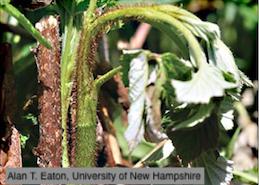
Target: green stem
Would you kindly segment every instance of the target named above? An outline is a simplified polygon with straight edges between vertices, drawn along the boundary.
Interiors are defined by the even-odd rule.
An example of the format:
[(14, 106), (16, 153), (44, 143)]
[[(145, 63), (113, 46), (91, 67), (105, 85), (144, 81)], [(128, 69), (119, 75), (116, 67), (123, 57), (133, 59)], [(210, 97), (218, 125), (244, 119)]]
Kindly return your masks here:
[[(75, 68), (76, 62), (76, 53), (79, 40), (79, 32), (74, 25), (74, 18), (72, 14), (68, 13), (66, 13), (64, 19), (64, 31), (62, 52), (61, 61), (61, 114), (62, 118), (61, 121), (63, 133), (62, 136), (62, 166), (65, 167), (69, 167), (68, 149), (67, 144), (67, 126), (68, 110), (70, 101), (70, 97), (72, 89), (72, 76)], [(74, 10), (74, 4), (72, 4), (72, 9), (71, 7), (72, 13)]]
[(151, 7), (128, 7), (111, 11), (99, 17), (94, 20), (92, 16), (96, 5), (96, 0), (92, 0), (85, 16), (84, 17), (84, 22), (77, 54), (77, 101), (77, 123), (76, 146), (76, 167), (89, 167), (95, 164), (96, 134), (96, 119), (97, 97), (98, 90), (102, 84), (116, 73), (119, 68), (109, 72), (99, 79), (94, 82), (93, 74), (91, 68), (94, 59), (95, 51), (92, 47), (96, 47), (96, 43), (94, 43), (94, 37), (101, 33), (103, 33), (108, 29), (111, 22), (115, 22), (119, 20), (123, 20), (134, 19), (150, 23), (163, 24), (168, 24), (175, 28), (184, 36), (188, 43), (190, 48), (190, 52), (192, 52), (194, 58), (199, 68), (204, 62), (203, 52), (200, 45), (194, 36), (181, 22), (172, 16)]
[(76, 114), (77, 118), (76, 147), (76, 154), (75, 158), (76, 163), (76, 167), (89, 167), (94, 166), (95, 162), (96, 138), (96, 119), (97, 97), (97, 93), (91, 68), (91, 66), (94, 61), (93, 55), (95, 54), (91, 47), (96, 43), (91, 43), (93, 38), (92, 30), (89, 30), (89, 24), (87, 14), (84, 18), (84, 24), (78, 48), (77, 57), (77, 71), (76, 75), (77, 79), (77, 110)]
[(36, 39), (39, 43), (43, 45), (49, 49), (51, 49), (51, 46), (49, 42), (41, 35), (39, 31), (37, 31), (27, 18), (21, 13), (20, 13), (18, 9), (17, 9), (13, 6), (10, 4), (6, 4), (1, 6), (0, 5), (0, 10), (1, 8), (5, 11), (10, 15), (16, 18), (21, 25)]
[(99, 88), (106, 82), (110, 79), (123, 68), (120, 66), (118, 67), (113, 69), (100, 77), (99, 78), (95, 80), (95, 85), (98, 92), (99, 90)]
[(252, 175), (247, 172), (235, 171), (233, 171), (233, 174), (236, 176), (238, 176), (247, 180), (250, 182), (252, 182), (256, 184), (258, 184), (258, 177), (256, 175)]
[(97, 0), (90, 0), (89, 6), (86, 13), (87, 15), (86, 16), (88, 20), (90, 20), (94, 14), (94, 12), (96, 8), (97, 4)]
[(190, 52), (191, 52), (198, 67), (199, 67), (204, 63), (205, 63), (204, 59), (203, 52), (200, 45), (197, 40), (189, 30), (178, 20), (172, 16), (165, 13), (157, 10), (157, 8), (155, 8), (149, 7), (148, 9), (145, 7), (125, 7), (127, 8), (119, 9), (106, 13), (95, 20), (92, 25), (93, 29), (97, 32), (104, 26), (108, 24), (112, 21), (123, 20), (131, 18), (132, 19), (136, 19), (142, 21), (144, 21), (151, 24), (155, 22), (157, 24), (161, 24), (166, 23), (174, 27), (184, 36), (188, 43), (190, 48)]

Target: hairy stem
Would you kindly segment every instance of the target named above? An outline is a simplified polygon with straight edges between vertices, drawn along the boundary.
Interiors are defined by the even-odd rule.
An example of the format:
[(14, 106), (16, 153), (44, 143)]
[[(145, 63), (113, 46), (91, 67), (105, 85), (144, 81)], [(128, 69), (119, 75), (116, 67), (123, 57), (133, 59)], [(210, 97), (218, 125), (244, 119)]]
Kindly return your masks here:
[(96, 118), (97, 96), (98, 90), (103, 83), (114, 75), (119, 69), (115, 69), (102, 76), (101, 78), (94, 81), (92, 69), (92, 65), (94, 62), (94, 58), (96, 50), (96, 42), (95, 38), (109, 29), (112, 22), (123, 20), (133, 19), (146, 22), (152, 24), (162, 25), (163, 24), (167, 24), (171, 26), (184, 36), (188, 43), (192, 55), (199, 68), (204, 61), (203, 52), (200, 45), (197, 40), (189, 30), (175, 17), (157, 9), (152, 7), (127, 7), (111, 11), (95, 19), (93, 16), (93, 12), (96, 6), (96, 0), (92, 0), (86, 14), (85, 13), (83, 27), (77, 53), (77, 74), (76, 72), (78, 89), (77, 100), (78, 98), (77, 107), (77, 114), (76, 153), (76, 167), (88, 167), (93, 166), (95, 162), (96, 135)]
[(116, 68), (115, 68), (103, 75), (99, 78), (96, 80), (95, 79), (95, 84), (97, 91), (98, 91), (101, 86), (110, 79), (123, 68), (120, 66)]
[(90, 19), (94, 14), (94, 12), (96, 8), (97, 4), (97, 0), (90, 0), (89, 7), (87, 10), (87, 16), (86, 14), (87, 19)]
[[(62, 137), (62, 166), (64, 167), (68, 167), (69, 165), (68, 151), (67, 142), (67, 125), (68, 111), (70, 99), (70, 97), (72, 89), (72, 76), (75, 68), (76, 54), (78, 44), (79, 40), (79, 32), (74, 25), (74, 18), (72, 14), (66, 13), (64, 18), (64, 22), (65, 26), (64, 28), (62, 57), (61, 58), (61, 113), (62, 121), (61, 123), (63, 132)], [(72, 4), (72, 13), (74, 10), (74, 4)]]
[(89, 167), (95, 165), (95, 159), (96, 137), (96, 118), (97, 98), (97, 94), (94, 81), (93, 74), (91, 69), (94, 58), (95, 51), (92, 51), (91, 45), (95, 44), (92, 37), (92, 33), (89, 29), (89, 24), (87, 14), (84, 18), (84, 24), (79, 44), (77, 55), (77, 69), (76, 73), (77, 83), (77, 109), (76, 116), (77, 120), (76, 141), (76, 167)]
[(166, 23), (177, 29), (180, 33), (184, 36), (188, 43), (190, 48), (190, 51), (193, 55), (195, 61), (198, 67), (200, 67), (202, 63), (207, 62), (205, 61), (204, 60), (203, 53), (200, 45), (197, 40), (189, 30), (178, 20), (172, 16), (160, 11), (156, 8), (150, 7), (148, 9), (145, 7), (125, 7), (127, 8), (118, 9), (107, 13), (103, 15), (96, 19), (92, 26), (98, 31), (100, 29), (105, 25), (112, 21), (123, 20), (131, 18), (149, 23), (152, 25), (153, 23), (160, 24)]

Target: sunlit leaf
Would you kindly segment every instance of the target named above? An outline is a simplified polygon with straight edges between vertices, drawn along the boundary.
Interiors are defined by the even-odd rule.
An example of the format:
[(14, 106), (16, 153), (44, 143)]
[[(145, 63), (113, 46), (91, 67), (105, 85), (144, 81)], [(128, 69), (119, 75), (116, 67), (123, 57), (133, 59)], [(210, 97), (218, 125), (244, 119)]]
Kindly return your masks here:
[(193, 162), (193, 166), (196, 167), (204, 167), (205, 171), (205, 185), (228, 185), (233, 177), (233, 166), (232, 168), (233, 162), (229, 160), (227, 160), (221, 156), (218, 156), (218, 154), (212, 151), (210, 151), (208, 152), (204, 153), (198, 158), (194, 161)]
[(239, 71), (235, 63), (235, 61), (232, 53), (226, 45), (219, 39), (214, 39), (211, 43), (211, 45), (208, 49), (209, 58), (209, 62), (217, 66), (222, 71), (231, 73), (233, 75), (236, 82), (238, 85), (240, 82), (240, 76)]
[(186, 81), (172, 80), (172, 85), (175, 89), (176, 95), (176, 97), (179, 102), (192, 103), (209, 103), (210, 99), (214, 97), (219, 97), (223, 96), (226, 89), (236, 88), (235, 84), (225, 81), (225, 80), (221, 71), (216, 67), (210, 64), (203, 64), (197, 73), (194, 73), (192, 78), (190, 81)]
[(128, 115), (128, 127), (125, 133), (125, 137), (128, 142), (129, 150), (132, 151), (140, 142), (143, 138), (144, 134), (143, 115), (144, 111), (145, 95), (145, 90), (148, 80), (148, 60), (147, 55), (143, 52), (139, 53), (139, 51), (135, 51), (138, 53), (137, 57), (132, 59), (130, 63), (130, 67), (128, 75), (129, 81), (129, 99), (131, 104), (130, 107)]
[(120, 60), (122, 67), (122, 79), (125, 86), (128, 87), (129, 85), (129, 76), (130, 62), (139, 55), (142, 51), (143, 50), (123, 50), (123, 54), (120, 59)]

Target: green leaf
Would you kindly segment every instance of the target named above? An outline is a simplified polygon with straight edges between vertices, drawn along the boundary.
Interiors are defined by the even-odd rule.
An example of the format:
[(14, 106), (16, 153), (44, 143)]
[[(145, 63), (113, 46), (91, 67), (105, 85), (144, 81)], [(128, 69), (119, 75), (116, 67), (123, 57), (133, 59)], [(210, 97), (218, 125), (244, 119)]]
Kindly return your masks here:
[(210, 104), (203, 104), (198, 106), (192, 107), (188, 114), (186, 114), (186, 117), (183, 121), (182, 117), (172, 125), (171, 126), (173, 127), (172, 130), (177, 130), (181, 129), (194, 127), (200, 123), (201, 123), (208, 117), (209, 117), (214, 107), (213, 103), (208, 103)]
[(161, 56), (161, 62), (159, 63), (160, 69), (160, 73), (164, 75), (162, 85), (163, 87), (162, 92), (162, 96), (165, 100), (168, 105), (172, 104), (173, 101), (175, 105), (175, 92), (171, 84), (171, 80), (174, 79), (182, 80), (183, 81), (190, 80), (191, 78), (192, 73), (192, 69), (189, 62), (182, 59), (180, 59), (175, 55), (171, 53), (166, 53)]
[(17, 9), (13, 6), (10, 4), (6, 4), (0, 7), (1, 8), (9, 14), (17, 19), (20, 24), (36, 39), (39, 43), (50, 49), (51, 47), (50, 43), (42, 36), (40, 32), (36, 30), (27, 18)]
[(229, 160), (227, 160), (221, 156), (218, 156), (218, 154), (212, 151), (210, 151), (208, 152), (204, 153), (198, 158), (194, 161), (193, 162), (193, 167), (204, 167), (205, 169), (205, 185), (226, 185), (230, 183), (233, 176), (232, 171), (233, 173), (233, 166), (232, 168), (233, 162)]
[(219, 129), (218, 124), (217, 117), (215, 113), (213, 113), (210, 117), (206, 118), (203, 122), (194, 127), (187, 129), (185, 129), (175, 130), (173, 126), (169, 126), (167, 129), (167, 133), (168, 137), (172, 140), (174, 146), (175, 146), (177, 154), (182, 158), (184, 162), (189, 162), (198, 157), (203, 152), (205, 152), (211, 149), (213, 149), (217, 146), (219, 135)]
[(125, 86), (128, 87), (129, 85), (129, 80), (128, 75), (130, 67), (130, 62), (139, 55), (142, 51), (143, 50), (133, 50), (129, 51), (127, 50), (123, 50), (123, 55), (120, 57), (120, 61), (122, 66), (122, 79)]
[(190, 81), (186, 81), (172, 80), (171, 83), (174, 88), (175, 88), (176, 98), (178, 102), (189, 103), (202, 103), (206, 104), (214, 97), (220, 97), (224, 95), (226, 89), (236, 88), (235, 84), (225, 81), (224, 77), (221, 71), (216, 67), (210, 64), (208, 64), (204, 63), (200, 68), (198, 72), (193, 74), (193, 76), (191, 80)]
[(140, 53), (136, 56), (138, 57), (132, 59), (130, 63), (130, 69), (128, 74), (129, 82), (129, 99), (131, 104), (129, 109), (128, 118), (128, 127), (125, 133), (125, 137), (128, 143), (129, 149), (131, 151), (133, 151), (143, 138), (144, 134), (143, 115), (144, 111), (145, 97), (145, 90), (148, 80), (148, 60), (147, 55), (143, 52), (136, 51), (136, 53)]
[(192, 68), (189, 66), (188, 67), (188, 62), (185, 61), (180, 59), (175, 55), (171, 53), (166, 53), (161, 56), (162, 64), (164, 67), (166, 74), (167, 79), (172, 79), (184, 81), (192, 79), (191, 78), (192, 72)]

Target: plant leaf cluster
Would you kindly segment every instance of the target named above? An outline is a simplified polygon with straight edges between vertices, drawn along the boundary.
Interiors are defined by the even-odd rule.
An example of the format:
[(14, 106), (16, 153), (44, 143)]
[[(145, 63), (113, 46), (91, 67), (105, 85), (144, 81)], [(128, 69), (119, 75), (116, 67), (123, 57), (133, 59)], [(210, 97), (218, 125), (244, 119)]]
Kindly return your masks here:
[[(159, 107), (161, 115), (160, 119), (159, 126), (153, 127), (153, 131), (163, 134), (171, 140), (175, 150), (171, 155), (179, 155), (182, 161), (182, 165), (192, 164), (192, 166), (201, 166), (205, 167), (206, 179), (206, 184), (218, 184), (231, 182), (232, 174), (232, 162), (225, 159), (217, 154), (218, 145), (220, 134), (220, 129), (229, 130), (233, 128), (233, 103), (238, 100), (239, 94), (243, 85), (252, 86), (251, 81), (237, 68), (233, 55), (229, 49), (221, 40), (219, 27), (212, 23), (202, 21), (195, 16), (183, 10), (174, 11), (174, 8), (168, 9), (162, 5), (157, 8), (164, 13), (166, 11), (180, 22), (184, 29), (187, 29), (192, 36), (200, 39), (197, 46), (199, 51), (186, 47), (186, 37), (182, 37), (178, 32), (174, 32), (182, 42), (179, 47), (185, 46), (185, 50), (180, 57), (172, 53), (156, 54), (149, 51), (141, 50), (124, 52), (121, 60), (123, 68), (122, 73), (125, 85), (129, 87), (129, 93), (131, 97), (131, 105), (128, 116), (129, 127), (124, 134), (128, 142), (130, 150), (134, 150), (138, 143), (144, 138), (151, 142), (159, 142), (154, 139), (147, 138), (149, 123), (148, 117), (155, 117), (155, 111), (143, 111), (143, 105), (147, 105), (150, 107)], [(151, 83), (155, 88), (156, 94), (156, 101), (152, 102), (148, 101), (148, 90)], [(138, 61), (138, 70), (135, 70), (133, 64), (137, 66), (136, 61)], [(146, 56), (145, 60), (140, 60), (141, 56)], [(133, 145), (131, 144), (135, 138), (138, 138)], [(133, 83), (134, 78), (139, 79)], [(138, 122), (132, 121), (138, 118)], [(188, 54), (187, 58), (183, 53)], [(141, 74), (140, 69), (142, 69), (142, 75), (137, 74)], [(157, 104), (158, 100), (162, 103)], [(146, 96), (145, 101), (143, 96)]]

